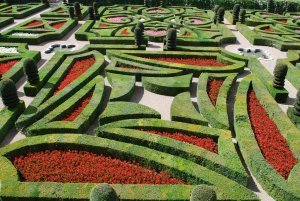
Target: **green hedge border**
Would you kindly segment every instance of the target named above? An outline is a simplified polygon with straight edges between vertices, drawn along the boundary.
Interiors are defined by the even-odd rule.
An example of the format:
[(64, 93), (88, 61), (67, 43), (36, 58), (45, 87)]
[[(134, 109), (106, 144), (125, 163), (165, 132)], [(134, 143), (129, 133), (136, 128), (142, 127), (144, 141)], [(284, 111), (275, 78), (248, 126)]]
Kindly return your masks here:
[[(1, 13), (0, 11), (0, 17), (12, 17), (16, 19), (20, 19), (24, 18), (41, 11), (49, 7), (49, 5), (40, 3), (27, 3), (20, 6), (28, 6), (27, 10), (23, 11), (19, 11), (10, 13)], [(12, 7), (13, 10), (17, 8), (17, 7), (21, 5), (8, 5), (7, 7), (13, 6)], [(5, 9), (5, 7), (1, 7), (0, 9)]]
[[(52, 18), (69, 18), (68, 8), (72, 6), (73, 5), (62, 5), (51, 8), (49, 11), (43, 13), (40, 15), (41, 17)], [(85, 6), (81, 5), (81, 14), (82, 12), (81, 18), (78, 19), (76, 16), (77, 21), (78, 20), (83, 20), (88, 14), (88, 6)], [(56, 11), (61, 9), (64, 9), (65, 11), (65, 13), (57, 13)]]
[(14, 18), (12, 17), (0, 17), (0, 28), (2, 28), (10, 24), (14, 23)]

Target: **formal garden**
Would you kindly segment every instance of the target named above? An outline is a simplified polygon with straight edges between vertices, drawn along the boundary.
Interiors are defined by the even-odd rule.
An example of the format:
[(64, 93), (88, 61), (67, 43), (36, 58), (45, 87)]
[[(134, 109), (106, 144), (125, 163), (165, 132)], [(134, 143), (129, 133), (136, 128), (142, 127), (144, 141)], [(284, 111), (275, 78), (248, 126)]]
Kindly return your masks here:
[(61, 201), (116, 201), (120, 200), (165, 201), (211, 201), (224, 200), (300, 201), (300, 3), (296, 0), (158, 0), (106, 0), (102, 1), (76, 0), (63, 1), (45, 0), (0, 0), (0, 201)]

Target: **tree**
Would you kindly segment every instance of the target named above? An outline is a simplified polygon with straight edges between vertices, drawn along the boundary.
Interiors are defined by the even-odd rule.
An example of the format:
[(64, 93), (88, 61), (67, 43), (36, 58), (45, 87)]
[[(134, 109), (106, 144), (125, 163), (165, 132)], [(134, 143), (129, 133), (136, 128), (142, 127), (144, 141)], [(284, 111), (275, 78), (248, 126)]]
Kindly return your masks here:
[(217, 16), (217, 22), (219, 23), (223, 23), (224, 19), (225, 11), (226, 10), (222, 7), (218, 9)]
[(93, 7), (95, 15), (96, 14), (98, 14), (98, 10), (99, 6), (97, 2), (93, 2)]
[(220, 7), (219, 5), (215, 5), (214, 10), (213, 8), (214, 14), (214, 24), (218, 23), (217, 22), (218, 16), (218, 11)]
[(90, 6), (88, 9), (89, 15), (89, 19), (91, 20), (95, 20), (94, 10), (93, 7)]
[(246, 10), (245, 9), (241, 9), (239, 16), (240, 14), (240, 21), (243, 25), (245, 23), (246, 19)]
[(28, 58), (24, 61), (23, 70), (25, 75), (26, 75), (28, 82), (32, 85), (34, 85), (40, 82), (39, 74), (38, 73), (38, 69), (36, 64), (34, 60), (30, 58)]
[(69, 7), (68, 11), (69, 13), (69, 17), (72, 19), (74, 19), (75, 15), (74, 11), (74, 7), (70, 6), (72, 7)]
[(268, 0), (267, 7), (267, 11), (270, 13), (274, 13), (274, 1), (272, 0)]
[(4, 105), (8, 107), (9, 108), (13, 108), (17, 106), (19, 102), (19, 99), (17, 94), (17, 90), (14, 82), (11, 80), (7, 78), (3, 78), (0, 82), (0, 95), (2, 99)]
[(168, 28), (167, 36), (167, 40), (166, 44), (167, 46), (167, 50), (175, 50), (176, 48), (177, 32), (175, 28), (170, 28), (169, 30)]
[(139, 49), (142, 45), (143, 41), (143, 35), (144, 35), (143, 31), (139, 28), (135, 28), (134, 32), (135, 38), (135, 42)]
[(282, 89), (284, 88), (285, 79), (288, 69), (287, 65), (284, 63), (277, 63), (276, 67), (275, 67), (274, 71), (273, 75), (274, 73), (273, 85), (275, 88)]
[(82, 16), (80, 4), (79, 2), (75, 2), (74, 5), (75, 10), (75, 14), (78, 19), (81, 19)]
[(239, 20), (240, 6), (239, 4), (235, 4), (233, 8), (233, 13), (232, 11), (233, 15), (233, 25), (235, 25)]

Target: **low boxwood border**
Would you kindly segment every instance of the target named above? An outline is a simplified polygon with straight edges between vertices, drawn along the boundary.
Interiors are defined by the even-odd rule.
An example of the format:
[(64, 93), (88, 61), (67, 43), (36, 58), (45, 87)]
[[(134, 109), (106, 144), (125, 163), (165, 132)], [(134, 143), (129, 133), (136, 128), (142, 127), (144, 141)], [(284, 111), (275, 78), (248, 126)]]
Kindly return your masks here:
[(13, 23), (14, 22), (14, 18), (12, 17), (0, 17), (0, 28), (2, 28), (8, 25)]
[[(57, 6), (53, 8), (52, 8), (48, 11), (41, 14), (41, 17), (52, 18), (69, 18), (68, 8), (69, 9), (72, 5), (68, 4), (70, 5), (63, 5)], [(78, 19), (76, 16), (77, 21), (78, 20), (83, 20), (88, 14), (88, 6), (81, 5), (81, 14), (82, 12), (81, 18)], [(58, 13), (55, 11), (61, 10), (59, 9), (62, 9), (66, 12), (64, 13)]]
[[(21, 19), (29, 16), (33, 14), (41, 11), (49, 6), (48, 4), (38, 3), (26, 3), (28, 4), (18, 5), (10, 5), (6, 6), (9, 7), (11, 6), (13, 11), (10, 13), (1, 13), (1, 10), (0, 12), (0, 16), (3, 17), (12, 17), (16, 19)], [(29, 7), (23, 11), (17, 11), (17, 7), (20, 6), (22, 6)], [(4, 9), (7, 7), (4, 7), (0, 9)]]
[(251, 125), (247, 108), (247, 94), (249, 89), (252, 84), (254, 90), (257, 97), (266, 110), (268, 114), (276, 124), (281, 133), (286, 139), (292, 152), (293, 152), (295, 157), (299, 160), (300, 152), (300, 134), (298, 129), (292, 123), (278, 106), (274, 99), (269, 94), (267, 90), (259, 79), (254, 76), (249, 76), (241, 82), (238, 88), (234, 108), (234, 127), (240, 149), (247, 165), (252, 173), (258, 180), (265, 190), (276, 199), (280, 200), (291, 201), (300, 200), (299, 181), (300, 181), (299, 176), (300, 167), (299, 163), (294, 167), (289, 176), (288, 180), (285, 180), (264, 158), (257, 143)]

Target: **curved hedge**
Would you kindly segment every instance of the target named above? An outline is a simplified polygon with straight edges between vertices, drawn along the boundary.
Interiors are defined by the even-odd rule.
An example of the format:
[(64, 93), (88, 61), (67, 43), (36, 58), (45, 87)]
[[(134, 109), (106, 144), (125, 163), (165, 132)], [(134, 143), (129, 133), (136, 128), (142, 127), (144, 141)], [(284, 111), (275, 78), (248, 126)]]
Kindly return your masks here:
[[(68, 8), (73, 5), (61, 5), (52, 8), (46, 12), (42, 13), (41, 16), (41, 17), (52, 18), (69, 18)], [(88, 14), (88, 7), (86, 6), (81, 5), (80, 8), (81, 8), (81, 12), (82, 14), (80, 18), (76, 17), (77, 20), (83, 20)]]
[(257, 97), (266, 110), (268, 114), (276, 124), (281, 133), (286, 139), (292, 152), (293, 152), (295, 157), (299, 160), (300, 146), (299, 131), (286, 116), (278, 106), (261, 82), (254, 76), (249, 76), (241, 82), (238, 89), (234, 109), (234, 127), (240, 149), (247, 165), (252, 173), (258, 180), (264, 189), (277, 200), (291, 201), (300, 200), (299, 181), (299, 175), (300, 168), (299, 163), (293, 168), (287, 180), (286, 180), (268, 163), (266, 161), (261, 152), (253, 133), (247, 110), (247, 94), (249, 89), (252, 84), (254, 90)]
[(28, 17), (33, 14), (41, 11), (49, 6), (49, 5), (41, 3), (26, 3), (26, 5), (23, 1), (22, 5), (8, 5), (10, 4), (5, 5), (2, 7), (0, 7), (0, 17), (12, 17), (16, 19), (21, 19), (27, 17)]
[(13, 23), (14, 22), (14, 18), (10, 17), (0, 17), (0, 28), (2, 28), (8, 25)]

